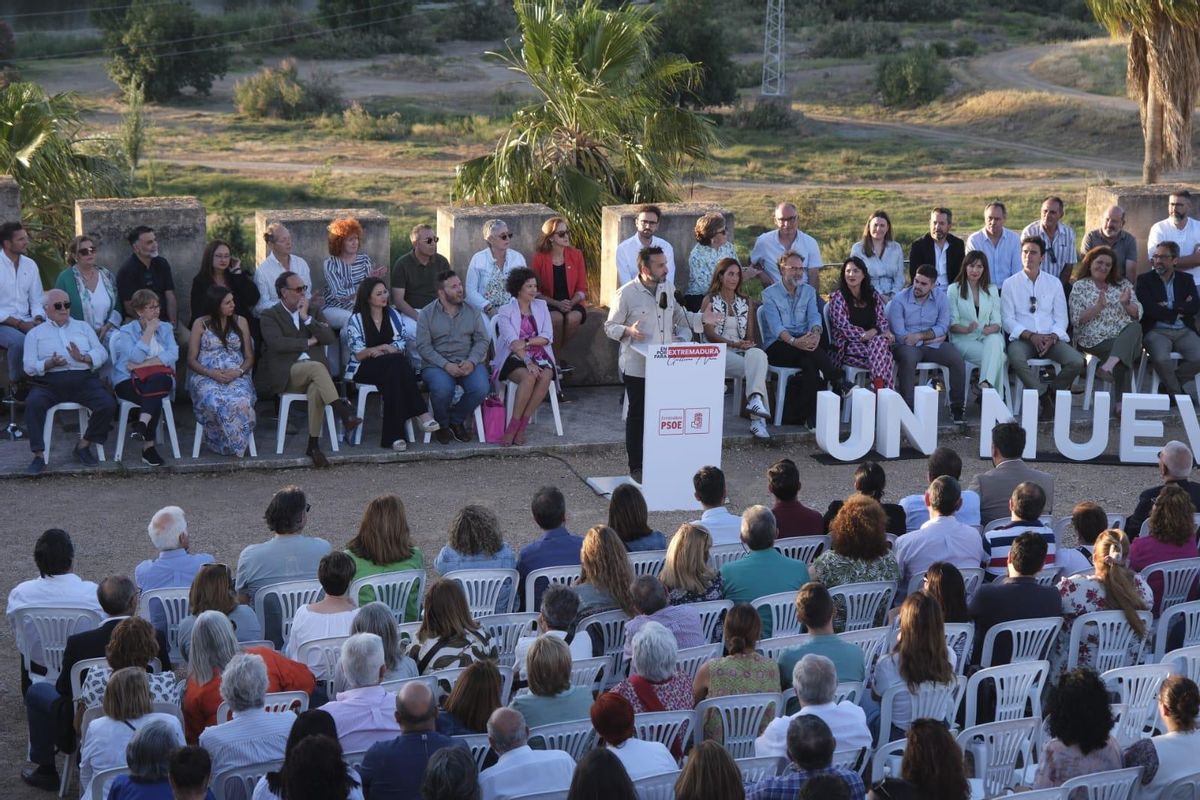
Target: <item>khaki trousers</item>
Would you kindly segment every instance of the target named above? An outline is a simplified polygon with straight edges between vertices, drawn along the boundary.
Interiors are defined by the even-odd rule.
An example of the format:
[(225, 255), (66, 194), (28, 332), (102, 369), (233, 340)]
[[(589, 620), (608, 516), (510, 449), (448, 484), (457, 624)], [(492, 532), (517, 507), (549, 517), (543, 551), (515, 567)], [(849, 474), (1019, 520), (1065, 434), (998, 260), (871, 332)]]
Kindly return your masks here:
[(289, 379), (285, 392), (305, 394), (307, 399), (308, 432), (310, 437), (319, 438), (323, 427), (325, 407), (338, 400), (339, 396), (327, 368), (322, 363), (312, 360), (300, 360), (291, 365)]

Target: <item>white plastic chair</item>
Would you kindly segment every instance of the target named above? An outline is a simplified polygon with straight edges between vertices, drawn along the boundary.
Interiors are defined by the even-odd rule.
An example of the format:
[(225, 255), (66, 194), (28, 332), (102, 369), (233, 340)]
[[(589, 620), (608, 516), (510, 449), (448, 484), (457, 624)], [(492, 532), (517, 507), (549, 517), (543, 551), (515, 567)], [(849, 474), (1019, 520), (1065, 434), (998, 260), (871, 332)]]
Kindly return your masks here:
[(78, 702), (82, 689), (82, 683), (85, 677), (85, 673), (95, 667), (104, 667), (108, 666), (106, 657), (96, 657), (98, 658), (81, 659), (73, 664), (69, 674), (69, 678), (71, 689), (71, 699)]
[(214, 776), (210, 786), (216, 800), (250, 800), (257, 781), (269, 772), (276, 771), (282, 768), (283, 760), (275, 760), (231, 769)]
[(944, 634), (947, 645), (956, 653), (956, 660), (955, 669), (958, 674), (964, 675), (971, 656), (974, 638), (974, 622), (964, 623), (944, 623)]
[(1064, 798), (1072, 798), (1072, 792), (1077, 789), (1085, 789), (1087, 800), (1134, 800), (1143, 771), (1141, 767), (1123, 769), (1093, 773), (1065, 781), (1060, 788)]
[[(299, 393), (282, 393), (279, 397), (280, 405), (276, 437), (276, 454), (281, 455), (284, 450), (284, 446), (287, 430), (287, 421), (290, 408), (293, 403), (307, 403), (307, 395)], [(330, 439), (330, 446), (333, 452), (339, 452), (339, 442), (335, 418), (331, 406), (326, 405), (324, 411), (326, 424)]]
[(296, 661), (306, 665), (315, 676), (322, 676), (317, 678), (319, 682), (324, 684), (328, 699), (334, 699), (333, 686), (335, 672), (340, 659), (342, 645), (350, 637), (346, 636), (337, 636), (314, 639), (300, 643), (297, 649)]
[(865, 767), (868, 760), (869, 748), (865, 747), (859, 747), (861, 748), (840, 750), (835, 751), (832, 757), (831, 766), (836, 767), (840, 766), (852, 771), (861, 772)]
[(375, 601), (383, 602), (392, 612), (398, 623), (404, 623), (411, 596), (416, 592), (418, 620), (420, 618), (426, 577), (425, 570), (404, 570), (380, 573), (355, 579), (351, 584), (348, 596), (357, 600), (362, 588), (369, 587), (373, 589)]
[(26, 624), (30, 625), (36, 633), (44, 654), (43, 665), (46, 669), (46, 680), (55, 681), (61, 671), (67, 639), (74, 634), (95, 629), (101, 625), (101, 614), (92, 610), (48, 607), (28, 607), (10, 613), (16, 643), (21, 653), (26, 672), (31, 668), (30, 648), (23, 638)]
[(518, 600), (517, 591), (519, 572), (514, 569), (467, 569), (451, 571), (445, 574), (444, 578), (457, 581), (463, 588), (473, 617), (477, 618), (496, 614), (498, 601), (505, 587), (509, 588), (509, 608), (500, 609), (500, 613), (509, 613), (513, 611)]
[[(1057, 546), (1062, 547), (1067, 532), (1074, 530), (1071, 516), (1066, 516), (1055, 519), (1052, 528), (1055, 540)], [(1126, 518), (1124, 515), (1108, 513), (1108, 528), (1124, 528)]]
[(298, 609), (303, 606), (317, 601), (323, 594), (323, 589), (316, 579), (282, 582), (265, 586), (256, 591), (254, 599), (254, 610), (262, 630), (266, 632), (266, 603), (269, 598), (275, 598), (281, 610), (281, 639), (286, 642), (290, 634), (293, 619)]
[[(533, 613), (509, 613), (511, 614), (489, 615), (475, 619), (488, 634), (491, 641), (499, 649), (499, 665), (513, 667), (517, 642), (524, 636), (536, 635), (538, 615)], [(514, 584), (514, 596), (516, 595)]]
[[(273, 713), (290, 713), (299, 714), (308, 710), (309, 696), (305, 691), (284, 691), (282, 692), (268, 692), (265, 696), (265, 704), (262, 710)], [(215, 718), (218, 725), (229, 722), (232, 718), (232, 712), (227, 703), (223, 701), (218, 706)]]
[[(982, 568), (958, 568), (964, 582), (965, 594), (968, 600), (973, 596), (983, 581), (986, 571)], [(921, 590), (926, 576), (926, 572), (920, 572), (911, 577), (907, 586), (907, 594), (911, 594)]]
[(776, 757), (747, 757), (734, 760), (741, 774), (744, 784), (749, 785), (777, 775), (779, 771), (781, 759)]
[(1165, 800), (1200, 800), (1200, 772), (1196, 772), (1189, 775), (1181, 777), (1166, 785), (1159, 796)]
[(1185, 676), (1196, 682), (1200, 682), (1200, 646), (1191, 646), (1170, 651), (1162, 658), (1161, 663), (1170, 666), (1172, 673)]
[(1171, 666), (1162, 664), (1148, 664), (1109, 670), (1100, 676), (1111, 693), (1115, 692), (1119, 698), (1118, 704), (1114, 704), (1113, 708), (1117, 713), (1117, 723), (1111, 732), (1124, 750), (1140, 739), (1151, 734), (1157, 719), (1157, 703), (1159, 690), (1164, 680), (1171, 675)]
[[(455, 667), (430, 672), (428, 675), (436, 679), (439, 687), (439, 693), (443, 696), (447, 696), (461, 675), (469, 667)], [(496, 666), (502, 679), (501, 698), (501, 705), (507, 705), (511, 696), (514, 679), (514, 672), (512, 667), (504, 666)]]
[(1166, 651), (1167, 644), (1171, 627), (1175, 624), (1177, 618), (1182, 618), (1183, 626), (1183, 641), (1179, 647), (1188, 648), (1200, 645), (1200, 601), (1193, 601), (1178, 604), (1163, 612), (1157, 624), (1154, 653), (1155, 662), (1160, 660)]
[(880, 626), (845, 632), (837, 635), (842, 641), (856, 645), (863, 651), (865, 674), (869, 674), (875, 662), (883, 653), (889, 641), (891, 630), (889, 626)]
[(676, 770), (648, 776), (635, 780), (633, 784), (638, 800), (675, 800), (675, 784), (680, 774), (680, 770)]
[(463, 742), (470, 750), (478, 771), (482, 772), (488, 756), (491, 751), (490, 741), (487, 734), (471, 734), (467, 735), (459, 735), (452, 737), (455, 741)]
[[(477, 406), (474, 411), (474, 418), (476, 435), (480, 444), (486, 444), (486, 440), (482, 412), (482, 406)], [(423, 435), (423, 442), (426, 444), (430, 443), (432, 436), (432, 432), (425, 432)]]
[(428, 687), (431, 692), (436, 698), (438, 689), (438, 681), (431, 675), (389, 680), (380, 682), (380, 687), (389, 692), (396, 694), (407, 684), (412, 683), (422, 683)]
[(628, 554), (635, 578), (646, 575), (657, 577), (661, 572), (665, 564), (666, 550), (654, 550), (652, 551), (644, 551), (632, 552)]
[(601, 691), (605, 672), (611, 665), (611, 661), (606, 655), (592, 658), (573, 660), (571, 671), (571, 685), (587, 687), (595, 693)]
[(534, 570), (528, 573), (525, 579), (524, 594), (524, 610), (530, 613), (537, 610), (535, 600), (537, 583), (544, 580), (547, 585), (554, 583), (570, 587), (581, 577), (581, 571), (578, 565), (551, 567)]
[(778, 540), (775, 545), (775, 549), (788, 558), (804, 562), (810, 566), (821, 553), (829, 547), (830, 539), (829, 535), (814, 535), (810, 536), (789, 537)]
[(915, 364), (916, 385), (923, 385), (933, 378), (934, 374), (940, 375), (944, 390), (942, 394), (942, 402), (949, 407), (951, 390), (950, 383), (950, 372), (949, 367), (936, 362), (922, 361)]
[(724, 741), (723, 746), (734, 759), (753, 756), (755, 739), (760, 735), (767, 722), (774, 718), (782, 707), (782, 701), (779, 693), (756, 693), (731, 695), (703, 700), (695, 708), (697, 720), (704, 720), (710, 710), (719, 715), (722, 725)]
[[(122, 460), (126, 439), (129, 413), (140, 407), (131, 401), (118, 398), (119, 404), (117, 414), (118, 422), (117, 439), (114, 452), (113, 460), (118, 463)], [(169, 397), (164, 398), (158, 424), (165, 428), (173, 457), (177, 460), (181, 458), (176, 427), (173, 414), (172, 404)]]
[[(362, 383), (355, 381), (354, 385), (357, 391), (356, 402), (356, 416), (364, 420), (366, 419), (366, 408), (369, 397), (379, 391), (377, 385)], [(405, 421), (405, 438), (410, 443), (416, 443), (415, 429), (411, 418)], [(365, 423), (357, 426), (352, 433), (352, 444), (356, 446), (361, 445)]]
[(764, 607), (769, 609), (772, 623), (771, 636), (775, 637), (783, 635), (800, 633), (801, 627), (797, 613), (795, 591), (787, 591), (756, 597), (750, 604), (755, 610), (761, 612)]
[(879, 744), (871, 757), (871, 782), (878, 782), (888, 778), (899, 778), (902, 755), (906, 748), (906, 742), (904, 738), (893, 741)]
[(981, 666), (985, 668), (993, 666), (993, 659), (996, 640), (1002, 635), (1007, 635), (1012, 644), (1010, 657), (1007, 663), (1013, 663), (1044, 660), (1049, 658), (1050, 652), (1063, 623), (1063, 617), (1047, 617), (1009, 621), (997, 624), (989, 628), (984, 638), (981, 654)]
[[(1012, 415), (1019, 418), (1025, 387), (1017, 373), (1010, 370), (1010, 379), (1009, 396)], [(1042, 358), (1029, 358), (1027, 362), (1028, 366), (1039, 370), (1045, 367), (1050, 367), (1056, 375), (1061, 373), (1062, 368), (1060, 364), (1050, 359)]]
[[(1083, 352), (1086, 364), (1085, 385), (1082, 410), (1087, 412), (1091, 409), (1093, 397), (1097, 380), (1096, 372), (1101, 362), (1100, 358), (1092, 354)], [(1115, 389), (1114, 382), (1104, 379), (1099, 379), (1102, 384)], [(1132, 382), (1133, 375), (1129, 374), (1128, 379)]]
[[(504, 397), (506, 425), (511, 421), (514, 411), (516, 391), (518, 384), (511, 380), (497, 381)], [(547, 395), (550, 404), (555, 426), (556, 435), (560, 437), (564, 436), (556, 388), (552, 383)], [(490, 337), (494, 348), (499, 349), (498, 343), (499, 335), (499, 316), (491, 318), (488, 323)], [(532, 421), (536, 422), (538, 414), (536, 409)]]
[[(105, 786), (110, 782), (121, 775), (127, 775), (132, 773), (127, 766), (107, 769), (94, 774), (90, 784), (90, 797), (94, 800), (101, 800), (108, 796), (104, 791)], [(74, 757), (69, 755), (67, 759), (69, 763), (74, 761)], [(246, 799), (249, 800), (249, 794)]]
[(724, 564), (741, 559), (747, 552), (746, 548), (741, 542), (725, 545), (715, 545), (710, 548), (708, 565), (718, 571)]
[(190, 588), (165, 588), (144, 591), (140, 594), (137, 615), (147, 620), (151, 620), (152, 603), (157, 603), (164, 613), (166, 622), (166, 632), (171, 658), (181, 654), (178, 641), (178, 631), (180, 622), (189, 614), (189, 600)]
[[(1160, 386), (1161, 380), (1156, 368), (1154, 369), (1148, 353), (1144, 353), (1139, 362), (1137, 373), (1135, 387), (1142, 387), (1148, 368), (1150, 375), (1150, 394), (1157, 394)], [(1168, 357), (1172, 362), (1179, 362), (1183, 360), (1183, 356), (1180, 352), (1171, 351)], [(1173, 365), (1172, 369), (1176, 369)]]
[(759, 640), (756, 650), (771, 661), (778, 661), (782, 655), (788, 650), (807, 644), (812, 638), (810, 634), (802, 634), (798, 633)]
[(415, 622), (401, 623), (397, 625), (398, 636), (400, 641), (406, 650), (416, 641), (420, 629), (423, 623), (420, 621), (413, 621)]
[[(894, 713), (893, 708), (897, 696), (902, 692), (911, 695), (911, 712), (910, 721), (924, 718), (943, 720), (953, 729), (957, 712), (966, 684), (966, 677), (956, 675), (956, 680), (949, 684), (926, 682), (917, 685), (917, 692), (910, 692), (908, 686), (903, 682), (893, 686), (886, 690), (880, 702), (880, 725), (879, 742), (890, 741), (892, 722)], [(902, 728), (907, 731), (907, 724)]]
[(590, 750), (598, 746), (599, 738), (593, 727), (590, 719), (584, 719), (537, 726), (529, 729), (528, 741), (532, 744), (535, 740), (542, 740), (543, 747), (533, 749), (560, 750), (567, 752), (577, 761)]
[(1039, 572), (1034, 577), (1036, 582), (1040, 585), (1045, 586), (1056, 587), (1058, 583), (1061, 571), (1060, 567), (1045, 568)]
[(966, 728), (957, 737), (957, 743), (965, 754), (974, 743), (982, 744), (987, 754), (987, 770), (982, 776), (977, 767), (975, 777), (983, 781), (985, 797), (998, 797), (1018, 785), (1023, 777), (1016, 767), (1019, 757), (1028, 763), (1033, 737), (1041, 720), (1027, 718), (993, 722)]
[(581, 620), (576, 627), (577, 635), (591, 635), (589, 629), (594, 628), (598, 629), (603, 643), (603, 655), (609, 659), (609, 668), (605, 673), (605, 689), (619, 682), (624, 674), (624, 653), (625, 625), (630, 618), (620, 609), (589, 616)]
[(715, 600), (689, 604), (689, 607), (700, 614), (705, 640), (711, 642), (720, 638), (717, 634), (718, 628), (728, 610), (734, 606), (733, 601), (727, 600)]
[(1153, 564), (1142, 569), (1139, 574), (1149, 583), (1151, 575), (1159, 575), (1162, 586), (1157, 596), (1159, 602), (1159, 615), (1176, 605), (1186, 602), (1200, 574), (1200, 557), (1164, 561)]
[(890, 607), (896, 591), (895, 583), (884, 581), (843, 584), (830, 588), (829, 592), (835, 603), (840, 597), (846, 611), (844, 631), (858, 631), (876, 626), (876, 619), (880, 612)]
[[(54, 429), (54, 417), (59, 412), (76, 411), (78, 415), (78, 425), (81, 436), (86, 430), (92, 412), (80, 403), (64, 402), (53, 405), (47, 410), (44, 428), (45, 449), (43, 455), (45, 463), (49, 466), (52, 450), (52, 441)], [(105, 457), (103, 445), (96, 444), (96, 454), (99, 461), (104, 463)]]
[[(792, 377), (800, 373), (800, 369), (768, 365), (768, 375), (776, 380), (776, 388), (773, 406), (774, 410), (773, 425), (781, 426), (788, 380)], [(755, 309), (758, 331), (763, 331), (764, 305), (760, 305)]]
[[(1080, 644), (1084, 641), (1086, 627), (1095, 629), (1095, 661), (1086, 665), (1101, 673), (1122, 667), (1133, 666), (1137, 663), (1143, 643), (1126, 620), (1124, 611), (1097, 611), (1083, 614), (1076, 618), (1071, 628), (1067, 655), (1066, 670), (1080, 666), (1079, 655)], [(1137, 611), (1137, 615), (1141, 618), (1145, 626), (1147, 639), (1152, 631), (1153, 619), (1150, 611)]]
[(685, 753), (689, 748), (689, 743), (696, 743), (700, 734), (698, 717), (695, 711), (684, 710), (680, 711), (644, 712), (635, 714), (634, 721), (635, 735), (637, 739), (661, 743), (670, 750), (675, 742), (682, 737), (682, 749)]
[(1041, 720), (1041, 696), (1050, 668), (1049, 661), (1039, 660), (1006, 664), (979, 670), (971, 675), (967, 682), (964, 724), (968, 727), (976, 725), (979, 719), (978, 706), (980, 689), (985, 682), (992, 683), (995, 706), (994, 721), (1005, 721), (1029, 717)]
[(701, 666), (707, 662), (722, 657), (722, 644), (717, 644), (710, 644), (678, 650), (676, 666), (677, 670), (687, 675), (694, 681), (697, 673)]
[[(194, 432), (192, 448), (192, 458), (196, 460), (200, 456), (203, 437), (203, 425), (197, 422)], [(253, 430), (247, 441), (247, 452), (249, 457), (257, 457), (257, 451)], [(357, 430), (361, 431), (362, 426), (360, 425)]]
[[(842, 366), (843, 376), (845, 380), (863, 388), (871, 388), (871, 374), (869, 369), (845, 364)], [(827, 302), (821, 309), (822, 319), (825, 331), (829, 333), (832, 342), (832, 327), (829, 320), (829, 305)], [(844, 424), (850, 422), (852, 397), (846, 397), (843, 403), (841, 422)]]

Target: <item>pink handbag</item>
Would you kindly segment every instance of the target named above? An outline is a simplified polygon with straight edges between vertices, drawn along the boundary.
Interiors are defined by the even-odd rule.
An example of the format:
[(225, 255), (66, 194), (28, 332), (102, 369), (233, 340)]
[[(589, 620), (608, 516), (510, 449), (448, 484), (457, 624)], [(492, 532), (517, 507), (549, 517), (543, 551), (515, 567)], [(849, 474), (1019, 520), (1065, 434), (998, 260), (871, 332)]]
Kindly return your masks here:
[(482, 404), (482, 412), (485, 440), (490, 443), (498, 443), (502, 441), (505, 429), (505, 405), (498, 395), (490, 394), (484, 400)]

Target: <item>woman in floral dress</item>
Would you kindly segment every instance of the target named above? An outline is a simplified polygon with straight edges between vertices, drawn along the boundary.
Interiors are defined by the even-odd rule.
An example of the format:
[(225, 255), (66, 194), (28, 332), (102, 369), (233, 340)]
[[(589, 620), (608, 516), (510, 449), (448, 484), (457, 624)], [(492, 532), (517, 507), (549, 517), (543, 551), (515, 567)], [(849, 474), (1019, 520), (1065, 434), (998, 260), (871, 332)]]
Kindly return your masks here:
[[(727, 613), (724, 623), (724, 642), (729, 655), (709, 661), (699, 668), (693, 686), (693, 698), (697, 704), (705, 699), (732, 695), (777, 692), (779, 687), (779, 666), (776, 661), (758, 653), (755, 649), (761, 635), (762, 623), (758, 613), (750, 604), (738, 603)], [(711, 712), (703, 720), (704, 738), (723, 742), (723, 727), (719, 714)], [(765, 715), (762, 725), (763, 730), (775, 714)]]
[[(897, 582), (901, 576), (900, 567), (889, 549), (885, 531), (887, 519), (881, 504), (867, 495), (855, 494), (846, 499), (830, 526), (831, 546), (813, 562), (813, 576), (828, 588), (844, 584), (880, 581)], [(840, 598), (835, 598), (834, 629), (839, 632), (845, 629), (845, 605)], [(882, 625), (885, 609), (881, 608), (876, 620), (876, 625)]]
[(245, 456), (254, 431), (256, 395), (250, 374), (253, 363), (253, 345), (247, 320), (235, 314), (235, 297), (228, 287), (213, 285), (206, 292), (205, 314), (193, 323), (188, 350), (189, 388), (197, 425), (203, 427), (204, 444), (213, 452), (223, 455)]

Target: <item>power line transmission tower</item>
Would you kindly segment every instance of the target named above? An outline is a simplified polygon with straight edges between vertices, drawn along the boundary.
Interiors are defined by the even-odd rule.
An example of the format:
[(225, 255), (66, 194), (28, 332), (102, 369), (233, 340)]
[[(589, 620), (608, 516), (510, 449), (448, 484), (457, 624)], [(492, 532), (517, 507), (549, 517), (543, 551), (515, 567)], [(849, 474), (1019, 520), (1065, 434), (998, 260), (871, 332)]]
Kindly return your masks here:
[(767, 0), (764, 41), (763, 72), (761, 94), (765, 96), (780, 96), (784, 94), (784, 60), (785, 0)]

